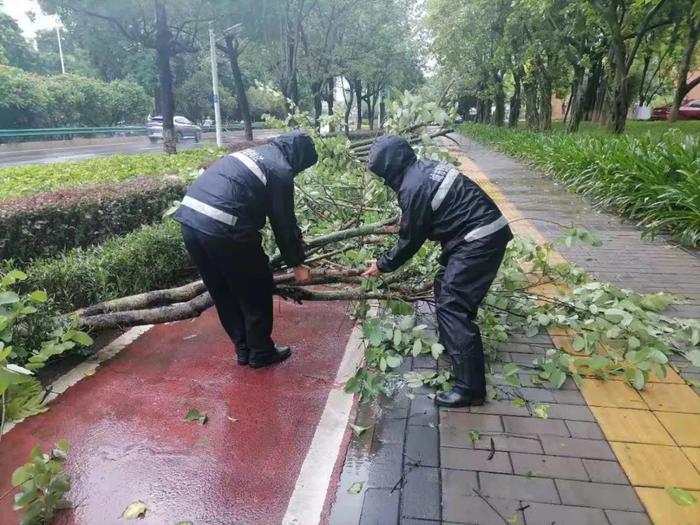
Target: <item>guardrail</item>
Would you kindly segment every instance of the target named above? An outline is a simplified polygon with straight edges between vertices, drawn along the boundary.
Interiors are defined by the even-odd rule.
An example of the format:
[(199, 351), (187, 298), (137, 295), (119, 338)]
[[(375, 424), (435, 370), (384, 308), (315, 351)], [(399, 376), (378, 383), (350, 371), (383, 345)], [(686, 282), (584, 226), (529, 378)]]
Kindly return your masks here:
[[(147, 130), (146, 126), (116, 126), (110, 127), (37, 128), (31, 129), (0, 129), (0, 143), (26, 141), (47, 139), (58, 140), (69, 139), (80, 136), (97, 136), (101, 135), (124, 136), (145, 135)], [(229, 123), (222, 126), (223, 132), (232, 131), (238, 131), (243, 130), (243, 123)], [(263, 122), (254, 122), (252, 125), (254, 129), (262, 129), (268, 126)], [(202, 126), (202, 132), (214, 132), (216, 127), (212, 126)]]

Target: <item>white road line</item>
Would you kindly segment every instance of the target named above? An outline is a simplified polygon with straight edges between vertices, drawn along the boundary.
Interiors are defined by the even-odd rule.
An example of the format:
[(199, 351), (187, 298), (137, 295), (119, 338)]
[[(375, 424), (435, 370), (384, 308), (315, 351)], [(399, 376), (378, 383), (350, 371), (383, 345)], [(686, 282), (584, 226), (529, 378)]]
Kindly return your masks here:
[(343, 388), (346, 381), (354, 375), (364, 356), (361, 326), (357, 325), (351, 332), (333, 387), (328, 396), (325, 407), (298, 477), (282, 523), (286, 525), (314, 525), (319, 523), (325, 502), (334, 468), (341, 446), (353, 405), (353, 396), (344, 392)]
[[(100, 364), (114, 357), (130, 344), (153, 327), (152, 325), (135, 326), (85, 360), (60, 377), (49, 386), (49, 394), (46, 399), (47, 403), (52, 401), (69, 388), (73, 386), (86, 377), (93, 374)], [(13, 422), (7, 423), (2, 430), (2, 436), (8, 432), (23, 420), (19, 420)]]

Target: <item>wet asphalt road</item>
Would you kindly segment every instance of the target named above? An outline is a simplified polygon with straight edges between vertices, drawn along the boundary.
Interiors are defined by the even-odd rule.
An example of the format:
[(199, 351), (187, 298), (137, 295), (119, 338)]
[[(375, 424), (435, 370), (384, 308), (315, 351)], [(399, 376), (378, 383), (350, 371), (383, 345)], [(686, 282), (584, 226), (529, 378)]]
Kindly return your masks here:
[[(107, 156), (115, 154), (135, 154), (162, 151), (162, 143), (151, 144), (145, 136), (138, 137), (120, 137), (97, 139), (89, 142), (76, 140), (74, 144), (43, 142), (22, 144), (22, 149), (10, 148), (6, 146), (0, 147), (0, 168), (30, 164), (44, 164), (58, 162), (75, 161), (93, 157)], [(187, 149), (211, 145), (216, 141), (213, 133), (206, 133), (199, 144), (190, 139), (178, 143), (178, 149)], [(243, 131), (238, 131), (224, 133), (224, 143), (244, 142)], [(254, 140), (270, 138), (278, 134), (277, 130), (254, 130)]]

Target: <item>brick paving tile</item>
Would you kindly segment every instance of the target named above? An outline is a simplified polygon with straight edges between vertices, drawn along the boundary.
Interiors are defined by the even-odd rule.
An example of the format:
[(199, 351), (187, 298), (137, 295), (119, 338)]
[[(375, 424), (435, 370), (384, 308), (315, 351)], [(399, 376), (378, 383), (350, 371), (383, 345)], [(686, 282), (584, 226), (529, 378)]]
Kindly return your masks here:
[(629, 486), (565, 480), (556, 480), (556, 484), (563, 503), (568, 504), (616, 510), (643, 511), (643, 508), (633, 488)]
[(554, 399), (557, 403), (571, 404), (576, 405), (587, 405), (583, 397), (579, 391), (573, 390), (556, 390), (552, 392)]
[(566, 425), (570, 432), (572, 437), (576, 438), (591, 439), (603, 440), (604, 436), (597, 423), (577, 421), (566, 421)]
[(569, 437), (570, 435), (567, 427), (563, 421), (559, 420), (542, 419), (535, 417), (524, 417), (504, 416), (503, 421), (506, 432), (517, 434), (551, 435)]
[(415, 467), (405, 473), (405, 483), (402, 489), (401, 506), (401, 517), (414, 518), (432, 520), (440, 520), (441, 500), (440, 488), (439, 469), (428, 467)]
[(529, 414), (527, 407), (514, 405), (511, 401), (492, 401), (481, 406), (471, 407), (471, 413), (475, 413), (497, 415), (522, 416), (528, 416)]
[(400, 478), (402, 469), (403, 459), (403, 445), (399, 444), (388, 444), (381, 446), (370, 462), (369, 469), (367, 486), (373, 488), (392, 488)]
[(376, 440), (381, 443), (390, 444), (403, 444), (405, 437), (406, 419), (387, 419), (381, 418), (375, 425), (374, 429), (376, 436)]
[(535, 454), (528, 454), (512, 453), (511, 458), (514, 474), (523, 475), (534, 477), (559, 478), (577, 480), (583, 480), (588, 481), (589, 477), (580, 458), (576, 458), (558, 457)]
[[(401, 525), (441, 525), (441, 522), (432, 520), (423, 520), (417, 519), (403, 518), (400, 522)], [(443, 521), (442, 524), (447, 523)]]
[(432, 399), (423, 395), (418, 395), (411, 401), (409, 413), (409, 425), (423, 425), (427, 426), (432, 425), (437, 425), (437, 417), (438, 411)]
[(513, 472), (507, 452), (495, 452), (491, 458), (491, 451), (487, 450), (473, 450), (457, 448), (440, 447), (441, 461), (441, 466), (445, 468), (454, 469), (480, 471), (502, 473), (511, 473)]
[(479, 473), (479, 477), (481, 489), (481, 494), (486, 497), (503, 498), (518, 500), (524, 500), (551, 503), (559, 503), (560, 500), (556, 489), (553, 480), (503, 474)]
[[(509, 500), (498, 497), (493, 498), (485, 496), (481, 490), (477, 496), (478, 487), (477, 474), (473, 472), (446, 469), (442, 469), (442, 490), (443, 520), (454, 523), (488, 525), (492, 524), (503, 525), (505, 519), (515, 515), (520, 503), (516, 500)], [(490, 508), (489, 503), (494, 506), (497, 512)]]
[(563, 456), (596, 459), (615, 460), (615, 457), (610, 447), (605, 441), (571, 438), (543, 435), (540, 439), (546, 455)]
[(628, 485), (629, 481), (619, 464), (615, 461), (594, 460), (590, 459), (583, 459), (584, 466), (590, 477), (591, 481), (598, 482), (623, 484)]
[(551, 391), (544, 388), (522, 387), (517, 389), (518, 393), (522, 395), (525, 400), (535, 402), (554, 402), (555, 400), (554, 393)]
[(563, 419), (577, 421), (594, 422), (595, 418), (593, 414), (587, 406), (557, 403), (549, 406), (548, 413), (548, 417), (551, 419)]
[(607, 525), (607, 523), (604, 512), (599, 509), (561, 505), (555, 505), (549, 504), (524, 502), (522, 505), (527, 507), (524, 512), (527, 525)]
[[(480, 438), (476, 443), (472, 443), (469, 439), (469, 444), (466, 448), (475, 448), (485, 450), (491, 450), (491, 440), (493, 440), (493, 448), (498, 451), (507, 451), (529, 453), (542, 453), (543, 449), (541, 445), (539, 437), (534, 436), (530, 437), (519, 437), (500, 435), (484, 435), (483, 432)], [(442, 444), (445, 444), (444, 439)]]
[(412, 463), (418, 463), (423, 466), (439, 466), (439, 436), (437, 430), (431, 427), (415, 426), (409, 426), (406, 436), (405, 461)]
[(472, 442), (469, 436), (469, 430), (477, 430), (482, 433), (487, 432), (501, 432), (503, 429), (501, 420), (499, 416), (480, 414), (476, 414), (457, 412), (449, 412), (445, 411), (441, 413), (440, 430), (441, 444), (445, 446), (469, 448), (472, 448)]
[(392, 494), (390, 489), (368, 489), (365, 494), (360, 522), (360, 525), (384, 525), (388, 523), (397, 523), (399, 516), (399, 492), (395, 490)]
[(652, 525), (651, 522), (645, 513), (621, 511), (610, 510), (606, 510), (605, 513), (611, 525)]

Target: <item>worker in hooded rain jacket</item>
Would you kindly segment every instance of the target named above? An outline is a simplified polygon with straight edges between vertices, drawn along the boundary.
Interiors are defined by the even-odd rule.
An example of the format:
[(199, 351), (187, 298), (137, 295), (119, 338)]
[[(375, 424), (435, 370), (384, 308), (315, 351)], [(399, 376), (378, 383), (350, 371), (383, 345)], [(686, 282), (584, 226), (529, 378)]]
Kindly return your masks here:
[(275, 345), (271, 337), (273, 322), (273, 278), (268, 258), (263, 249), (261, 231), (269, 217), (277, 245), (286, 264), (293, 269), (298, 283), (309, 279), (309, 269), (304, 264), (304, 247), (294, 210), (294, 176), (316, 163), (317, 155), (313, 140), (305, 133), (296, 131), (281, 135), (268, 144), (230, 154), (214, 163), (199, 176), (189, 189), (174, 218), (181, 223), (184, 242), (215, 304), (222, 325), (235, 345), (238, 364), (258, 368), (282, 361), (291, 355), (290, 347)]
[(412, 257), (427, 239), (440, 242), (442, 246), (441, 267), (435, 279), (435, 299), (440, 341), (453, 361), (454, 385), (451, 391), (436, 396), (435, 403), (441, 406), (454, 407), (484, 404), (486, 395), (484, 353), (480, 332), (475, 322), (479, 306), (493, 282), (512, 236), (508, 223), (495, 204), (479, 186), (445, 162), (418, 160), (410, 144), (399, 136), (386, 136), (375, 140), (369, 155), (369, 170), (384, 179), (385, 184), (397, 192), (401, 211), (400, 238), (396, 247), (372, 263), (364, 275), (375, 276), (395, 271)]

